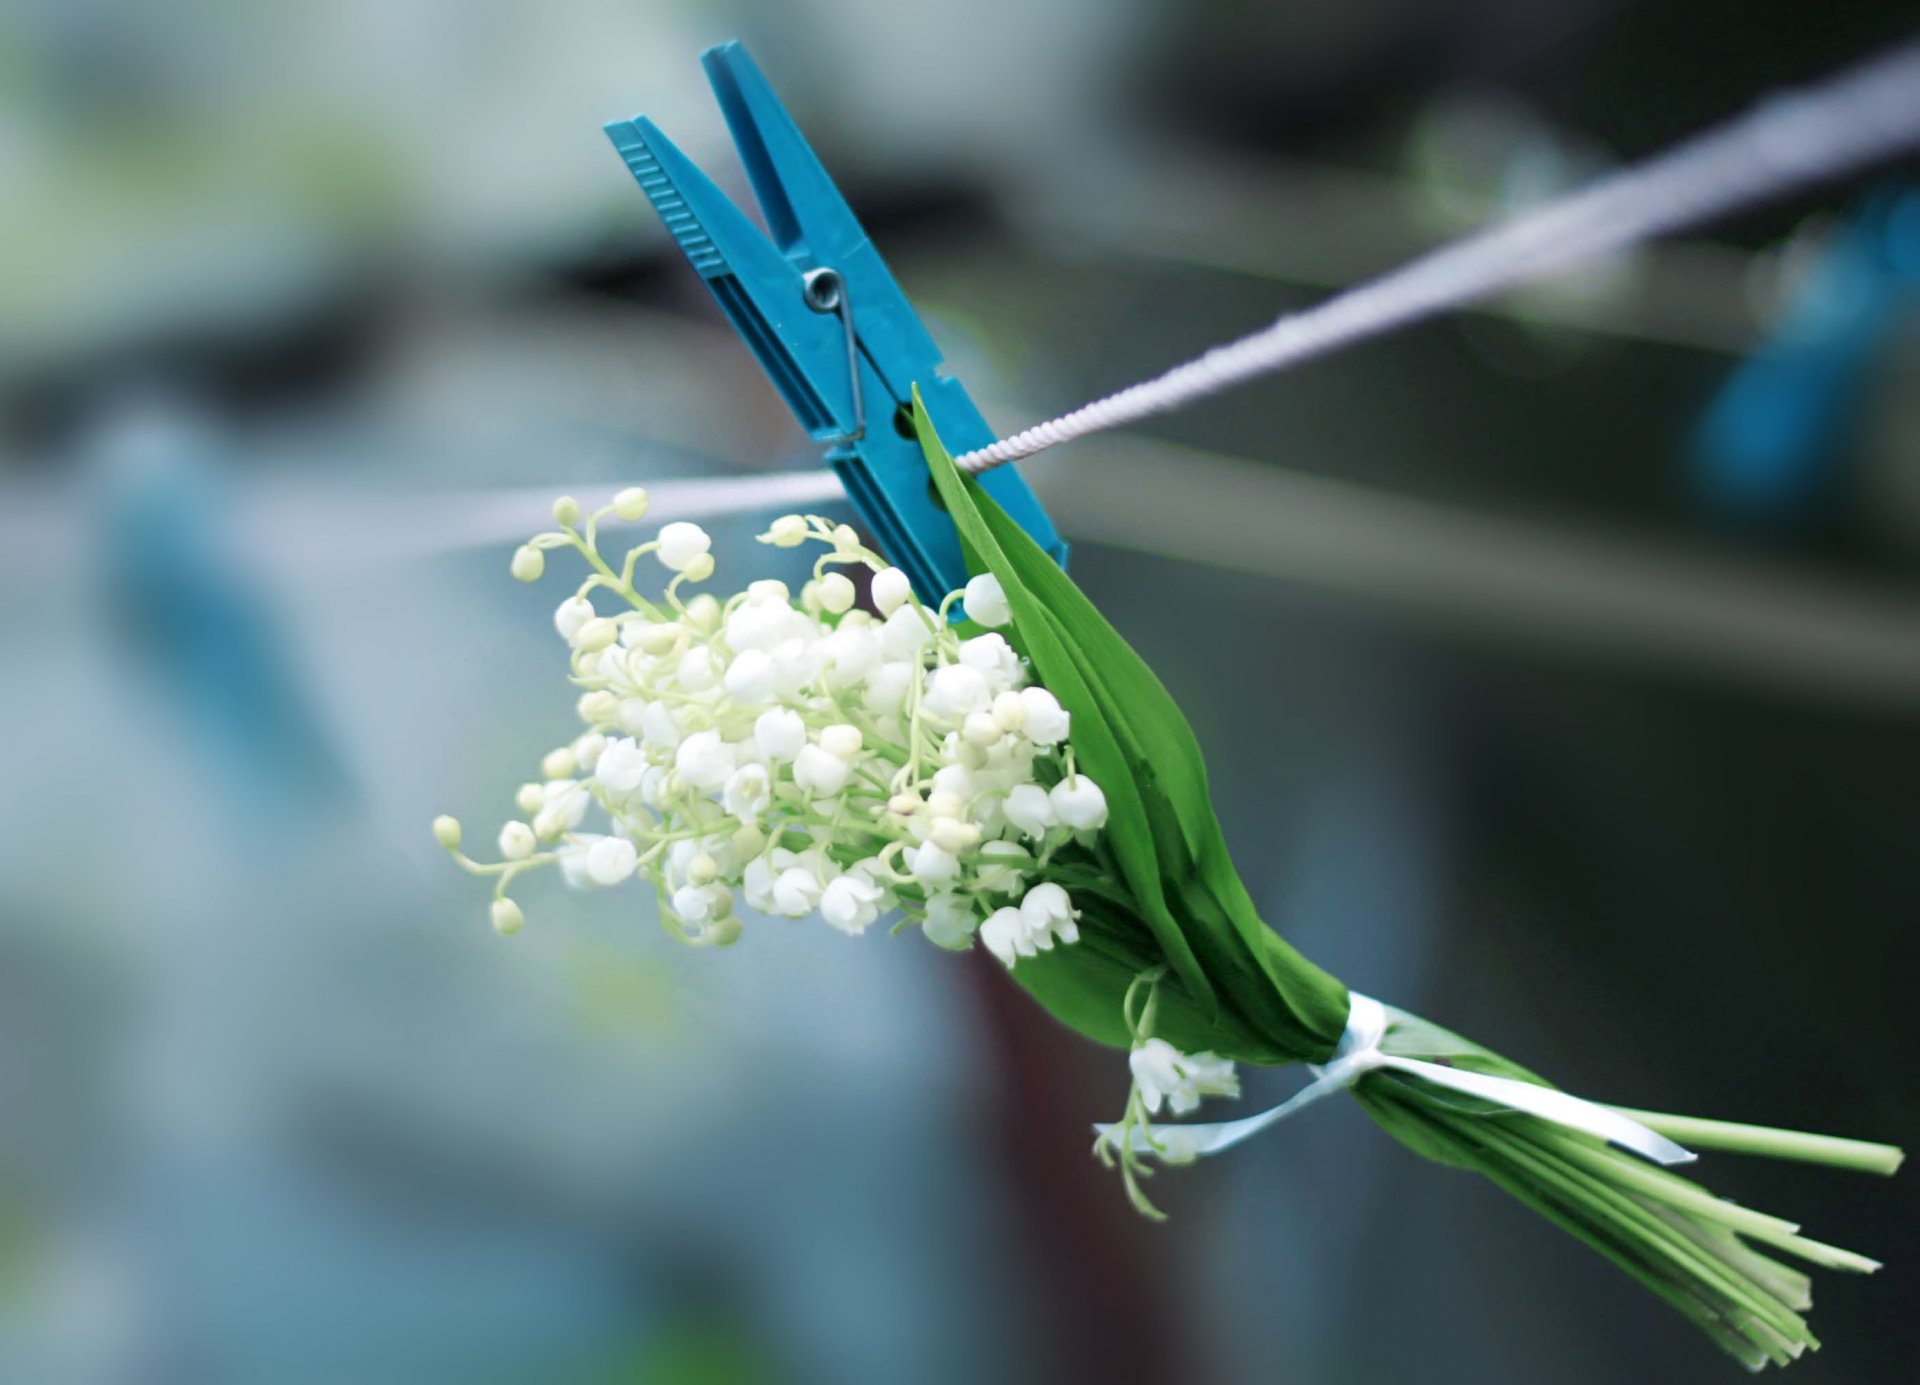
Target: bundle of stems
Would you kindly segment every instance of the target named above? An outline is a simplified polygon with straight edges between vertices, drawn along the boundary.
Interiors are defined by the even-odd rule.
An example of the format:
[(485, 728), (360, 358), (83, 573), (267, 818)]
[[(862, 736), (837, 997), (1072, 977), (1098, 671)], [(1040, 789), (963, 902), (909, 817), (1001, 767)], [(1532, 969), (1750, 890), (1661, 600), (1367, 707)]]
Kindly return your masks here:
[[(923, 409), (915, 419), (939, 497), (957, 524), (973, 571), (993, 573), (1005, 592), (1013, 621), (1003, 632), (1072, 717), (1078, 763), (1104, 787), (1111, 814), (1102, 836), (1061, 856), (1081, 909), (1079, 942), (1019, 960), (1012, 974), (1051, 1014), (1094, 1040), (1126, 1048), (1159, 1038), (1181, 1050), (1255, 1064), (1327, 1064), (1340, 1047), (1352, 1006), (1346, 987), (1302, 956), (1260, 917), (1227, 854), (1192, 729), (1158, 679), (1057, 565), (970, 479), (955, 469)], [(1789, 1362), (1818, 1344), (1803, 1319), (1810, 1302), (1808, 1278), (1756, 1246), (1826, 1269), (1870, 1273), (1876, 1261), (1799, 1235), (1796, 1224), (1740, 1206), (1586, 1132), (1388, 1066), (1359, 1074), (1348, 1089), (1378, 1124), (1411, 1150), (1441, 1163), (1478, 1173), (1596, 1249), (1686, 1315), (1748, 1368)], [(1890, 1175), (1903, 1156), (1890, 1146), (1631, 1110), (1641, 1125), (1687, 1145)], [(1399, 1011), (1391, 1011), (1380, 1054), (1547, 1087), (1537, 1075), (1467, 1039)], [(1149, 1155), (1180, 1163), (1181, 1147), (1145, 1119), (1131, 1097), (1128, 1116), (1103, 1151), (1119, 1162), (1135, 1194)], [(1147, 1024), (1133, 1001), (1144, 979), (1152, 982)]]

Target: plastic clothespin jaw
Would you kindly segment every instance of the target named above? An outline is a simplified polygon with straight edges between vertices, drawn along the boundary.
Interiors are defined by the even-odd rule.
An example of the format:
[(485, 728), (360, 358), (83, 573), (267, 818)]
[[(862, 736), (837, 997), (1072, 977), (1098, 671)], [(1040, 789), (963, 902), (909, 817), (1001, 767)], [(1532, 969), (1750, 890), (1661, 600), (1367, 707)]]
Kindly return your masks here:
[[(960, 383), (944, 374), (939, 351), (844, 199), (743, 47), (731, 42), (706, 51), (702, 59), (768, 226), (771, 240), (645, 116), (608, 124), (607, 132), (662, 219), (810, 436), (832, 448), (827, 456), (883, 552), (907, 573), (923, 600), (937, 601), (969, 577), (957, 531), (934, 497), (925, 463), (906, 414), (916, 382), (936, 427), (954, 454), (990, 443), (994, 436)], [(983, 487), (1063, 567), (1068, 550), (1030, 490), (1010, 466), (982, 477)]]

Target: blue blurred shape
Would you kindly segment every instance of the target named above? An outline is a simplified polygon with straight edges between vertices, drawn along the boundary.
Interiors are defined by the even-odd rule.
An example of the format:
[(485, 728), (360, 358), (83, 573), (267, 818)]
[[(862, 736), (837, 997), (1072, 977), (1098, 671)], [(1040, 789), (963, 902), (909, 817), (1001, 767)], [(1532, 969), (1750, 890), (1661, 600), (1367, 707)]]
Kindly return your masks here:
[(1835, 233), (1762, 347), (1740, 365), (1705, 414), (1695, 441), (1696, 473), (1709, 500), (1719, 511), (1746, 520), (1779, 521), (1802, 511), (1835, 481), (1848, 421), (1857, 408), (1871, 362), (1895, 325), (1920, 297), (1920, 188), (1889, 184), (1866, 194)]
[(121, 648), (131, 655), (133, 668), (172, 708), (195, 755), (204, 757), (233, 806), (236, 827), (284, 825), (286, 813), (309, 813), (346, 799), (349, 782), (284, 651), (259, 585), (224, 544), (226, 491), (219, 446), (172, 403), (144, 399), (110, 414), (95, 440), (107, 473), (104, 562), (107, 596)]

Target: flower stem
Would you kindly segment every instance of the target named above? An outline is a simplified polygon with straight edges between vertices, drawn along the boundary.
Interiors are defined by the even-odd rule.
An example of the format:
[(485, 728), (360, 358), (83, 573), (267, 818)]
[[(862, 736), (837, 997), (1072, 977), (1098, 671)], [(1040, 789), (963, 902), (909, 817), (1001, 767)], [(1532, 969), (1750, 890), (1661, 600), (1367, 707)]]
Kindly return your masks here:
[(1884, 1175), (1896, 1173), (1904, 1159), (1904, 1151), (1892, 1145), (1766, 1127), (1622, 1108), (1615, 1109), (1683, 1145), (1822, 1165)]

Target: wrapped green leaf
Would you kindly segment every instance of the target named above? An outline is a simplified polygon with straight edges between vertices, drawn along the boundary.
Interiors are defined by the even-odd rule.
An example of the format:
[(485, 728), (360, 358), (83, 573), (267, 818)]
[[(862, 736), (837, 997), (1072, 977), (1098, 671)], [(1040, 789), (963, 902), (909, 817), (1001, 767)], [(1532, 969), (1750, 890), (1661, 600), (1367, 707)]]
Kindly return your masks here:
[[(1011, 975), (1059, 1020), (1095, 1041), (1131, 1049), (1135, 1080), (1122, 1121), (1101, 1129), (1095, 1149), (1120, 1168), (1137, 1206), (1157, 1216), (1139, 1189), (1150, 1158), (1177, 1164), (1225, 1148), (1330, 1091), (1346, 1089), (1381, 1127), (1417, 1154), (1484, 1176), (1600, 1252), (1689, 1317), (1747, 1367), (1787, 1362), (1818, 1344), (1806, 1325), (1810, 1281), (1773, 1254), (1829, 1269), (1872, 1272), (1875, 1261), (1801, 1236), (1797, 1225), (1727, 1202), (1660, 1166), (1693, 1159), (1674, 1142), (1891, 1174), (1903, 1156), (1890, 1146), (1610, 1108), (1560, 1094), (1535, 1074), (1460, 1036), (1355, 994), (1299, 954), (1260, 917), (1228, 856), (1193, 732), (1166, 689), (1078, 588), (978, 486), (954, 467), (923, 411), (915, 422), (939, 495), (961, 532), (972, 570), (997, 578), (1012, 619), (1002, 631), (1071, 716), (1077, 766), (1104, 788), (1109, 815), (1098, 842), (1072, 844), (1053, 859), (1103, 888), (1079, 887), (1079, 941), (1016, 960)], [(1179, 1114), (1204, 1094), (1235, 1091), (1227, 1062), (1315, 1065), (1321, 1077), (1287, 1107), (1229, 1126), (1154, 1125), (1163, 1097)]]

